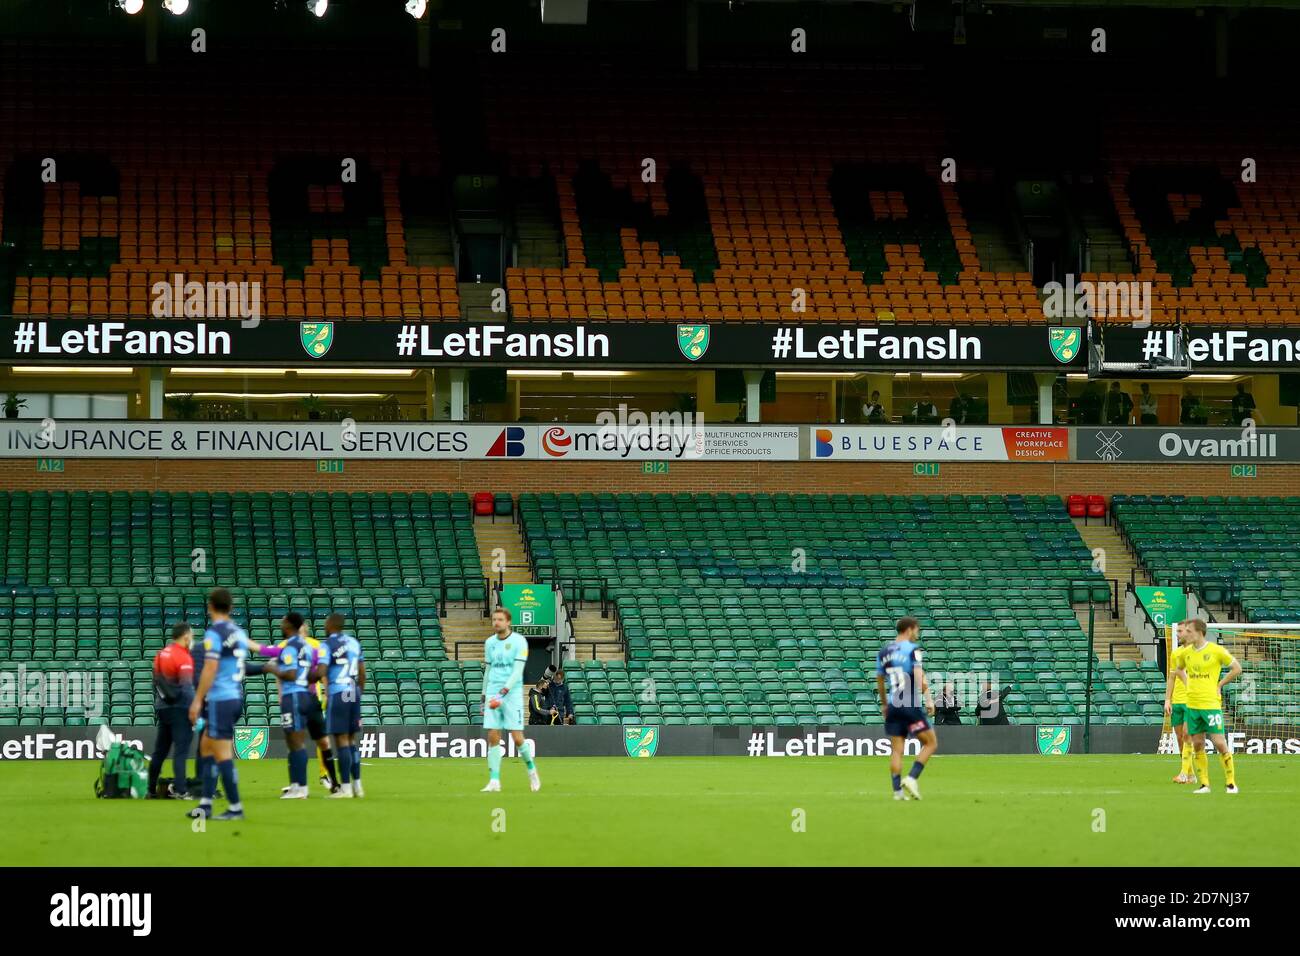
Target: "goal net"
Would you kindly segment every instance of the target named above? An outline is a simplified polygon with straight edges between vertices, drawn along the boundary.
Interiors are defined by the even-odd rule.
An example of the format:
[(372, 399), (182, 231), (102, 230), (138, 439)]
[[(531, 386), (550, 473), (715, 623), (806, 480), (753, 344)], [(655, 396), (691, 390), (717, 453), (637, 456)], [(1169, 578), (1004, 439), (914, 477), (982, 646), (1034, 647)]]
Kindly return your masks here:
[(1224, 688), (1223, 694), (1226, 731), (1235, 751), (1269, 753), (1300, 753), (1300, 624), (1245, 623), (1207, 622), (1208, 639), (1226, 648), (1242, 666), (1243, 674)]

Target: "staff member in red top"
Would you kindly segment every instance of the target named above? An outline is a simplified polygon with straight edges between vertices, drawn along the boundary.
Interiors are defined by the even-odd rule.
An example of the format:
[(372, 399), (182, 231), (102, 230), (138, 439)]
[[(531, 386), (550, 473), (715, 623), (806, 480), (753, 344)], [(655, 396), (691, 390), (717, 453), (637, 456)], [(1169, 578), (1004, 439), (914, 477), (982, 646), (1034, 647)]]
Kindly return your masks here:
[(186, 769), (187, 756), (193, 732), (188, 715), (195, 688), (193, 661), (190, 652), (194, 633), (189, 625), (182, 622), (173, 626), (169, 643), (155, 655), (153, 662), (153, 679), (158, 732), (149, 770), (148, 794), (155, 797), (159, 776), (169, 750), (173, 750), (173, 765), (174, 777), (169, 797), (183, 799), (193, 799), (188, 792)]

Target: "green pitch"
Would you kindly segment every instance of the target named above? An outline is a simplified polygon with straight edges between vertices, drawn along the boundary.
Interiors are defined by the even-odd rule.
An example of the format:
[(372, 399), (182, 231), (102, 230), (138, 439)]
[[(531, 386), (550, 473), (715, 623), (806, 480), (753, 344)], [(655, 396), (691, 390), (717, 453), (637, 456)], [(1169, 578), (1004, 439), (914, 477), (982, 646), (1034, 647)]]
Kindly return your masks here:
[[(284, 761), (242, 761), (238, 769), (248, 820), (234, 824), (211, 822), (197, 834), (183, 815), (190, 804), (171, 801), (98, 801), (91, 794), (97, 766), (88, 762), (7, 762), (0, 777), (0, 865), (406, 864), (411, 865), (989, 865), (1292, 865), (1300, 826), (1300, 791), (1294, 785), (1295, 757), (1237, 756), (1240, 796), (1226, 796), (1217, 762), (1211, 762), (1212, 796), (1193, 796), (1190, 787), (1171, 784), (1176, 758), (1147, 756), (940, 756), (921, 779), (924, 802), (895, 803), (890, 797), (886, 763), (881, 758), (757, 758), (539, 759), (544, 789), (532, 794), (518, 760), (505, 761), (502, 794), (479, 794), (487, 774), (482, 760), (373, 760), (365, 763), (366, 800), (328, 801), (317, 785), (306, 802), (277, 799), (286, 774)], [(1223, 837), (1209, 849), (1177, 840), (1179, 821), (1220, 820)]]

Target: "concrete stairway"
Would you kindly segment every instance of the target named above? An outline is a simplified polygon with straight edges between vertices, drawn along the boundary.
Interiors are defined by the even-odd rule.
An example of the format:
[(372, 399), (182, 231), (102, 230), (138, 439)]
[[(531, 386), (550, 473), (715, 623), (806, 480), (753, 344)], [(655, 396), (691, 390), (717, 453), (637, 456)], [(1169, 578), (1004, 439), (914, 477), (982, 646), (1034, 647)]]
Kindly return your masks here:
[[(1105, 525), (1100, 518), (1087, 521), (1077, 517), (1073, 521), (1086, 545), (1094, 555), (1094, 560), (1104, 559), (1104, 577), (1119, 582), (1119, 620), (1112, 620), (1105, 608), (1097, 608), (1094, 629), (1094, 652), (1100, 661), (1112, 659), (1112, 643), (1114, 660), (1142, 660), (1141, 652), (1128, 633), (1125, 617), (1125, 590), (1134, 571), (1138, 585), (1150, 584), (1150, 579), (1131, 554), (1113, 526)], [(1074, 608), (1076, 615), (1086, 632), (1088, 621), (1087, 606)]]
[(617, 643), (618, 639), (614, 618), (602, 618), (597, 607), (583, 610), (574, 621), (574, 637), (578, 643), (575, 651), (577, 659), (584, 662), (592, 659), (593, 647), (585, 642), (603, 642), (594, 648), (595, 659), (599, 661), (625, 661), (625, 656), (621, 648)]
[[(483, 616), (482, 607), (448, 607), (446, 616), (441, 619), (442, 635), (447, 657), (452, 660), (460, 660), (483, 661), (483, 644), (492, 632), (490, 619)], [(464, 642), (457, 648), (457, 642)]]
[(520, 526), (508, 518), (497, 517), (495, 521), (490, 517), (480, 516), (475, 518), (474, 531), (484, 575), (494, 583), (499, 580), (497, 558), (503, 558), (505, 567), (501, 572), (503, 583), (534, 583), (528, 566)]
[(458, 282), (458, 295), (461, 308), (461, 316), (464, 321), (481, 324), (503, 321), (507, 316), (503, 313), (494, 312), (492, 308), (493, 295), (496, 288), (504, 287), (504, 283), (482, 282), (462, 282)]
[(520, 201), (515, 208), (518, 249), (518, 267), (523, 268), (562, 268), (564, 264), (563, 236), (557, 224), (553, 222), (541, 204), (535, 201)]

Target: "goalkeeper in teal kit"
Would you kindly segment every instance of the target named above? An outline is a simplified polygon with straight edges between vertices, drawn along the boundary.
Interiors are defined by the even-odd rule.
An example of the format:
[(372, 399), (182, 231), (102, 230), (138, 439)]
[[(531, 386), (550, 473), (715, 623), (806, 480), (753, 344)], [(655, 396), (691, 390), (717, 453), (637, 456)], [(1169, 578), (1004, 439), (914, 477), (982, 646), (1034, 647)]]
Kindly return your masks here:
[(491, 779), (481, 792), (501, 791), (500, 772), (505, 750), (501, 742), (501, 731), (510, 731), (518, 754), (527, 767), (531, 791), (540, 791), (541, 782), (535, 766), (533, 742), (524, 739), (524, 705), (523, 674), (528, 655), (527, 639), (513, 631), (510, 611), (497, 607), (492, 618), (494, 634), (484, 643), (485, 673), (483, 687), (483, 723), (488, 739), (488, 761)]

